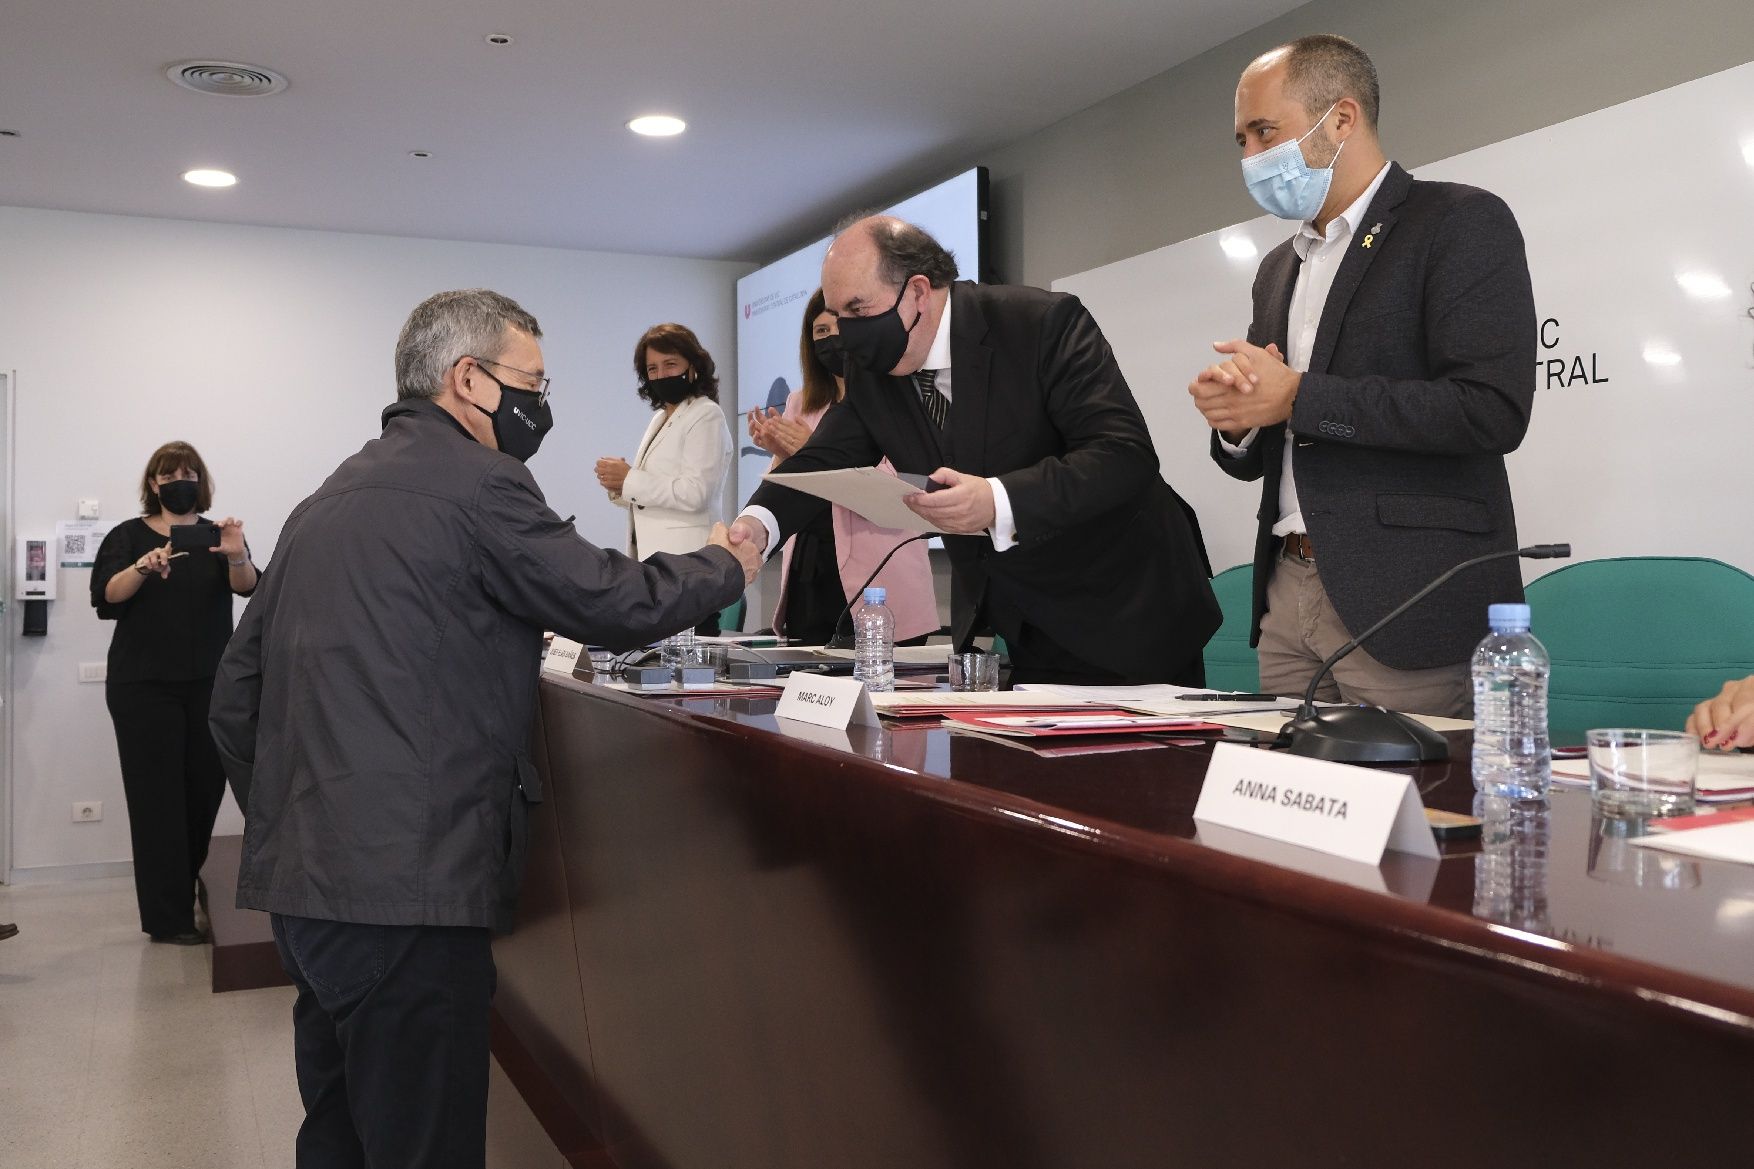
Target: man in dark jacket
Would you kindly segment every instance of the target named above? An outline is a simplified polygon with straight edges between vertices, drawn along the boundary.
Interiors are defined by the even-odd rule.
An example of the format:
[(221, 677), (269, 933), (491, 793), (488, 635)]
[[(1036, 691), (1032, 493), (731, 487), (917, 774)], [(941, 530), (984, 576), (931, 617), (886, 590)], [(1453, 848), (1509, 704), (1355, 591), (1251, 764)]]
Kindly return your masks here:
[(283, 962), (296, 987), (295, 1057), (306, 1118), (298, 1136), (298, 1166), (480, 1167), (484, 1162), (489, 1006), (495, 979), (488, 932), (510, 927), (525, 851), (526, 807), (543, 796), (527, 754), (544, 628), (579, 640), (626, 648), (691, 626), (739, 596), (757, 567), (753, 553), (730, 550), (722, 525), (700, 553), (655, 556), (643, 563), (589, 544), (549, 509), (524, 463), (551, 424), (537, 322), (510, 299), (481, 289), (434, 296), (414, 310), (397, 344), (398, 401), (384, 411), (384, 433), (342, 464), (288, 519), (272, 562), (220, 664), (211, 710), (212, 730), (247, 815), (237, 903), (269, 912)]
[[(929, 475), (942, 489), (910, 496), (909, 506), (943, 532), (952, 570), (952, 626), (958, 647), (989, 627), (1008, 643), (1015, 682), (1097, 684), (1172, 682), (1198, 686), (1203, 679), (1203, 647), (1221, 622), (1194, 513), (1164, 481), (1144, 418), (1096, 321), (1076, 298), (1037, 289), (958, 282), (955, 258), (919, 227), (882, 215), (859, 220), (836, 237), (824, 260), (821, 283), (848, 363), (845, 399), (829, 408), (806, 445), (776, 468), (787, 473), (869, 466), (886, 457), (901, 472)], [(775, 550), (829, 505), (790, 488), (769, 482), (758, 489), (732, 527), (732, 539)]]
[[(1254, 623), (1262, 691), (1299, 694), (1326, 658), (1446, 570), (1470, 558), (1518, 547), (1505, 455), (1519, 446), (1528, 425), (1535, 391), (1536, 315), (1523, 240), (1511, 210), (1492, 193), (1458, 184), (1418, 181), (1387, 159), (1377, 137), (1378, 79), (1367, 55), (1345, 38), (1317, 34), (1272, 50), (1249, 65), (1237, 87), (1235, 134), (1249, 191), (1266, 211), (1300, 224), (1297, 234), (1265, 255), (1256, 277), (1249, 334), (1215, 346), (1223, 358), (1197, 375), (1189, 390), (1213, 433), (1212, 455), (1228, 475), (1262, 483), (1254, 566)], [(1316, 697), (1464, 718), (1472, 705), (1468, 663), (1491, 602), (1521, 600), (1520, 569), (1508, 558), (1458, 576), (1338, 664)]]

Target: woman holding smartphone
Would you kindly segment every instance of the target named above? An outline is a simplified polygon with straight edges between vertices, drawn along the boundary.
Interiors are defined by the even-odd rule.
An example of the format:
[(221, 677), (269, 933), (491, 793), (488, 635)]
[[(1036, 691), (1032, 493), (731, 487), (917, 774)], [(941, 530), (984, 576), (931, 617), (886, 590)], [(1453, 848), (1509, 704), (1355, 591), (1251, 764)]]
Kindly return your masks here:
[[(116, 621), (107, 663), (106, 700), (115, 728), (129, 818), (141, 928), (156, 942), (191, 945), (204, 941), (195, 924), (196, 887), (223, 795), (225, 774), (208, 729), (208, 710), (214, 675), (233, 628), (232, 596), (249, 596), (258, 581), (239, 520), (230, 516), (213, 524), (199, 514), (212, 505), (213, 485), (204, 461), (188, 443), (171, 442), (150, 457), (141, 481), (142, 515), (112, 528), (97, 551), (91, 578), (92, 601), (100, 619)], [(179, 530), (195, 539), (172, 538)]]

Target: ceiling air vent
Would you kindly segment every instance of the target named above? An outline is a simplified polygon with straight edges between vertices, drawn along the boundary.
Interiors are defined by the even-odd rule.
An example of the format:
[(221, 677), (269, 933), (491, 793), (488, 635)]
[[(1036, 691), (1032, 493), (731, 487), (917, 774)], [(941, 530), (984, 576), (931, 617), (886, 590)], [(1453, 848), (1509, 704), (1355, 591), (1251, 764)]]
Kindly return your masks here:
[(205, 94), (225, 96), (265, 96), (283, 91), (288, 85), (286, 77), (267, 69), (241, 63), (207, 60), (177, 62), (164, 70), (167, 77), (181, 87)]

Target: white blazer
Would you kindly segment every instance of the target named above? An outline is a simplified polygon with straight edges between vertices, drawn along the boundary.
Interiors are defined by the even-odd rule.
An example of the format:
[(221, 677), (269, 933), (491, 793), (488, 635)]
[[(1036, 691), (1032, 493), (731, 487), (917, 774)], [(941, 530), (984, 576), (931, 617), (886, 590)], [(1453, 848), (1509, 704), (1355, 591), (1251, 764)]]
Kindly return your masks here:
[(704, 547), (713, 524), (723, 519), (723, 490), (734, 452), (725, 416), (719, 404), (701, 395), (682, 402), (666, 421), (662, 410), (654, 412), (620, 493), (609, 495), (612, 502), (629, 510), (629, 554), (641, 559), (658, 552), (687, 554)]

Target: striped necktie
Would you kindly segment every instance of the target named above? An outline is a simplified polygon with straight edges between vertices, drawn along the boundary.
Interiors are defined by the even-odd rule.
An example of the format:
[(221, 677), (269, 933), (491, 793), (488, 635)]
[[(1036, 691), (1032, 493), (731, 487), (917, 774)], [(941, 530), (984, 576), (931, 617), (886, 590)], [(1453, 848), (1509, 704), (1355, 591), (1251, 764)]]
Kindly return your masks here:
[(925, 412), (939, 430), (944, 430), (950, 403), (948, 399), (935, 388), (937, 370), (922, 368), (911, 375)]

